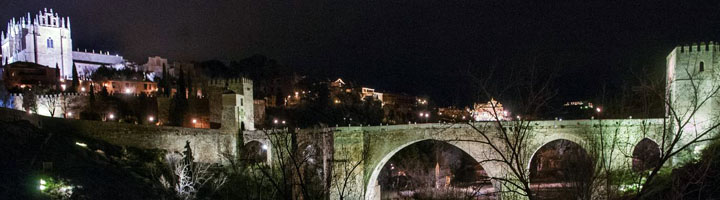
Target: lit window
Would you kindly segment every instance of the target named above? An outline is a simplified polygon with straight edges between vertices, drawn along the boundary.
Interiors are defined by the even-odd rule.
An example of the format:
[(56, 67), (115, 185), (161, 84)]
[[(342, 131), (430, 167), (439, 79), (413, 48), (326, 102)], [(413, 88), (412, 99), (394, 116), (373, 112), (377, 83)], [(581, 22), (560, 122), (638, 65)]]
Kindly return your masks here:
[(47, 47), (50, 48), (54, 48), (53, 41), (51, 38), (48, 38), (47, 41)]

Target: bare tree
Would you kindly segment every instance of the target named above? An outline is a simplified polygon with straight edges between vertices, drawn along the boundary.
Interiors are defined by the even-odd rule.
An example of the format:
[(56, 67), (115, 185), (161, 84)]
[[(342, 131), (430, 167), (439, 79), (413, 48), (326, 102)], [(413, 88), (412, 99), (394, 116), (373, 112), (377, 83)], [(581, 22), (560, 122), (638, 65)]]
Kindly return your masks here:
[(520, 72), (514, 71), (503, 73), (504, 77), (494, 77), (495, 71), (491, 69), (484, 78), (473, 77), (477, 87), (479, 96), (489, 99), (493, 98), (501, 100), (517, 100), (512, 104), (516, 118), (506, 122), (497, 104), (490, 105), (493, 121), (486, 123), (467, 123), (479, 137), (468, 142), (476, 142), (486, 146), (491, 150), (490, 155), (481, 162), (489, 162), (501, 166), (507, 173), (506, 177), (491, 176), (490, 178), (499, 182), (502, 188), (502, 194), (507, 198), (514, 196), (521, 196), (531, 200), (537, 199), (530, 185), (530, 178), (528, 158), (532, 156), (533, 152), (530, 148), (533, 133), (530, 120), (537, 119), (541, 110), (546, 107), (549, 101), (557, 92), (550, 87), (555, 75), (554, 73), (542, 73), (533, 66), (528, 69)]
[(250, 170), (259, 175), (255, 181), (269, 184), (271, 189), (271, 193), (276, 194), (275, 199), (293, 199), (297, 198), (306, 199), (323, 199), (328, 194), (328, 190), (322, 186), (322, 183), (317, 183), (316, 175), (312, 173), (306, 173), (306, 169), (311, 167), (315, 164), (311, 162), (314, 157), (305, 155), (303, 152), (298, 150), (296, 134), (292, 129), (272, 129), (263, 131), (270, 144), (268, 148), (272, 148), (270, 157), (272, 157), (271, 163), (255, 163), (250, 165)]
[(41, 97), (40, 96), (39, 102), (40, 100), (41, 105), (45, 107), (49, 113), (50, 117), (54, 117), (55, 113), (59, 110), (61, 106), (60, 103), (60, 99), (59, 95), (45, 95)]
[(180, 199), (199, 199), (200, 190), (204, 188), (208, 189), (210, 194), (214, 193), (219, 188), (225, 183), (227, 179), (225, 175), (218, 173), (213, 173), (211, 169), (211, 164), (190, 162), (187, 162), (183, 155), (179, 153), (170, 153), (165, 155), (165, 163), (169, 173), (164, 174), (159, 177), (158, 180), (161, 185), (167, 192)]
[[(334, 169), (332, 173), (333, 179), (334, 180), (331, 184), (337, 195), (337, 198), (341, 200), (351, 198), (350, 194), (358, 194), (364, 191), (354, 191), (353, 188), (359, 188), (352, 186), (362, 180), (362, 176), (357, 175), (362, 173), (358, 167), (363, 165), (367, 157), (367, 147), (362, 150), (355, 149), (344, 146), (339, 146), (341, 148), (335, 149), (336, 155), (341, 155), (333, 160)], [(352, 153), (358, 151), (362, 152), (359, 154)]]
[[(710, 106), (719, 102), (717, 98), (720, 91), (720, 83), (712, 80), (707, 80), (709, 74), (685, 68), (678, 72), (677, 77), (669, 77), (666, 83), (665, 91), (656, 89), (658, 85), (664, 84), (659, 81), (646, 80), (647, 90), (653, 92), (655, 98), (663, 99), (666, 110), (666, 116), (663, 120), (663, 125), (660, 138), (660, 157), (657, 165), (649, 169), (649, 173), (640, 173), (639, 178), (641, 187), (635, 198), (639, 199), (648, 194), (649, 188), (664, 168), (683, 163), (694, 158), (695, 151), (704, 146), (709, 142), (719, 139), (717, 133), (720, 122), (718, 116), (710, 111)], [(672, 76), (676, 74), (668, 74)]]
[(82, 96), (70, 95), (61, 92), (60, 97), (60, 108), (64, 116), (62, 117), (66, 118), (70, 118), (72, 117), (70, 113), (76, 114), (80, 114), (77, 112), (73, 113), (73, 111), (77, 111), (84, 107), (83, 104)]

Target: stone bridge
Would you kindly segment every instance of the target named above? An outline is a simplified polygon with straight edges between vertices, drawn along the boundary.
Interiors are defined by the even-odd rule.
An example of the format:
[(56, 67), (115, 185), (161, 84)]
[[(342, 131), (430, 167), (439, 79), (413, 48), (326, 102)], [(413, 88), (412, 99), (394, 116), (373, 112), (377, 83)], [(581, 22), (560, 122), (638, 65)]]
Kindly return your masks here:
[[(334, 161), (342, 160), (342, 162), (331, 162), (333, 177), (343, 177), (338, 175), (349, 174), (348, 199), (379, 199), (382, 191), (376, 179), (390, 158), (405, 147), (424, 140), (433, 140), (446, 142), (462, 150), (480, 163), (490, 177), (506, 177), (510, 175), (501, 163), (485, 162), (498, 156), (488, 145), (477, 142), (483, 140), (478, 130), (488, 131), (491, 135), (498, 130), (496, 122), (478, 122), (470, 124), (441, 124), (437, 123), (379, 126), (341, 127), (318, 129), (293, 130), (298, 137), (298, 146), (302, 149), (303, 141), (327, 141), (321, 146), (322, 154), (331, 155)], [(118, 145), (150, 149), (164, 149), (170, 151), (182, 151), (186, 141), (190, 141), (194, 156), (198, 162), (225, 163), (228, 156), (237, 157), (237, 149), (252, 143), (262, 146), (269, 164), (273, 163), (273, 152), (276, 146), (266, 131), (243, 131), (243, 145), (239, 144), (238, 131), (230, 129), (201, 129), (127, 124), (123, 123), (60, 119), (27, 114), (21, 111), (0, 109), (0, 121), (27, 120), (39, 126), (51, 130), (55, 129), (70, 130), (79, 134)], [(663, 119), (624, 119), (622, 120), (575, 120), (553, 121), (530, 121), (529, 141), (522, 156), (529, 171), (529, 164), (536, 151), (544, 145), (557, 140), (567, 140), (579, 145), (589, 152), (604, 147), (612, 147), (604, 151), (612, 150), (616, 152), (613, 157), (606, 158), (613, 166), (626, 169), (632, 165), (632, 157), (635, 146), (644, 138), (656, 143), (662, 140)], [(361, 163), (353, 172), (346, 172), (343, 165), (350, 163)], [(341, 180), (331, 180), (331, 184), (339, 184)], [(279, 133), (293, 132), (283, 128)], [(601, 137), (614, 137), (603, 141)], [(495, 184), (496, 190), (504, 189)], [(497, 141), (492, 144), (504, 144)], [(698, 150), (695, 146), (689, 149)], [(610, 144), (611, 140), (617, 143)]]
[[(351, 157), (354, 163), (363, 158), (362, 154), (366, 152), (364, 162), (354, 174), (350, 199), (379, 199), (381, 191), (377, 179), (382, 169), (394, 154), (406, 147), (419, 141), (430, 140), (444, 141), (464, 151), (480, 163), (490, 177), (506, 177), (510, 175), (501, 164), (494, 162), (484, 162), (499, 156), (488, 145), (477, 142), (483, 139), (478, 131), (498, 131), (496, 122), (479, 122), (472, 124), (428, 124), (352, 127), (345, 127), (337, 128), (334, 133), (334, 157)], [(536, 151), (544, 145), (557, 140), (566, 140), (576, 143), (588, 151), (604, 146), (606, 151), (615, 150), (614, 157), (606, 158), (613, 166), (626, 169), (632, 165), (632, 156), (634, 148), (641, 140), (660, 141), (662, 136), (662, 128), (663, 119), (627, 119), (625, 120), (576, 120), (554, 121), (530, 121), (530, 128), (529, 141), (522, 159), (526, 160), (528, 171), (530, 162)], [(343, 167), (338, 167), (343, 163), (336, 163), (332, 173), (342, 173)], [(601, 140), (601, 137), (614, 137), (614, 139)], [(501, 189), (499, 185), (495, 184), (496, 190)], [(498, 140), (496, 144), (504, 144)], [(615, 141), (615, 146), (609, 143)]]

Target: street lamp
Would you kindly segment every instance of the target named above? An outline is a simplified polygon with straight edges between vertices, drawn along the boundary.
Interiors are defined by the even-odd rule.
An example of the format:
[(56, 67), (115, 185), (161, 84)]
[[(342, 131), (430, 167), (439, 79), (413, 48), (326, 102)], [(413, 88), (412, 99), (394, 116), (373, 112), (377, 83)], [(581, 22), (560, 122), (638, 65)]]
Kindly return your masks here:
[(153, 116), (149, 116), (148, 119), (149, 122), (154, 122), (155, 118)]
[(114, 114), (110, 113), (108, 116), (109, 119), (111, 120), (115, 118)]

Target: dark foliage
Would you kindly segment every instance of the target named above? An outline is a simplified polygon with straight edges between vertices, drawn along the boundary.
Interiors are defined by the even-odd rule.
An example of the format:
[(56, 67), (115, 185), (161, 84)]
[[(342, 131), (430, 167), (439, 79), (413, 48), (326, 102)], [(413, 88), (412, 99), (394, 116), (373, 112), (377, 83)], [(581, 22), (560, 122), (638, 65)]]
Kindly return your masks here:
[(130, 68), (117, 69), (109, 67), (103, 65), (93, 72), (91, 76), (91, 79), (97, 82), (105, 80), (144, 80), (145, 76), (144, 76), (143, 72), (136, 71)]
[(172, 100), (170, 113), (170, 117), (169, 121), (171, 125), (176, 126), (182, 126), (186, 116), (189, 108), (188, 99), (186, 98), (187, 94), (184, 72), (180, 69), (177, 82), (177, 91)]
[(72, 69), (72, 83), (70, 89), (69, 87), (69, 91), (76, 92), (77, 92), (77, 88), (78, 88), (80, 84), (79, 83), (79, 79), (77, 69), (75, 64), (73, 62)]
[[(35, 127), (26, 121), (15, 122), (0, 122), (0, 129), (5, 130), (1, 134), (4, 139), (0, 141), (0, 151), (4, 152), (4, 162), (0, 162), (0, 169), (3, 177), (0, 181), (0, 195), (5, 199), (47, 199), (46, 195), (38, 191), (38, 182), (40, 178), (48, 178), (65, 180), (75, 187), (72, 199), (156, 199), (160, 197), (147, 177), (152, 177), (148, 166), (157, 165), (163, 152), (150, 150), (128, 149), (111, 145), (106, 143), (74, 135), (74, 130), (43, 130)], [(87, 147), (78, 146), (75, 142), (87, 143)], [(43, 163), (52, 168), (43, 168)]]

